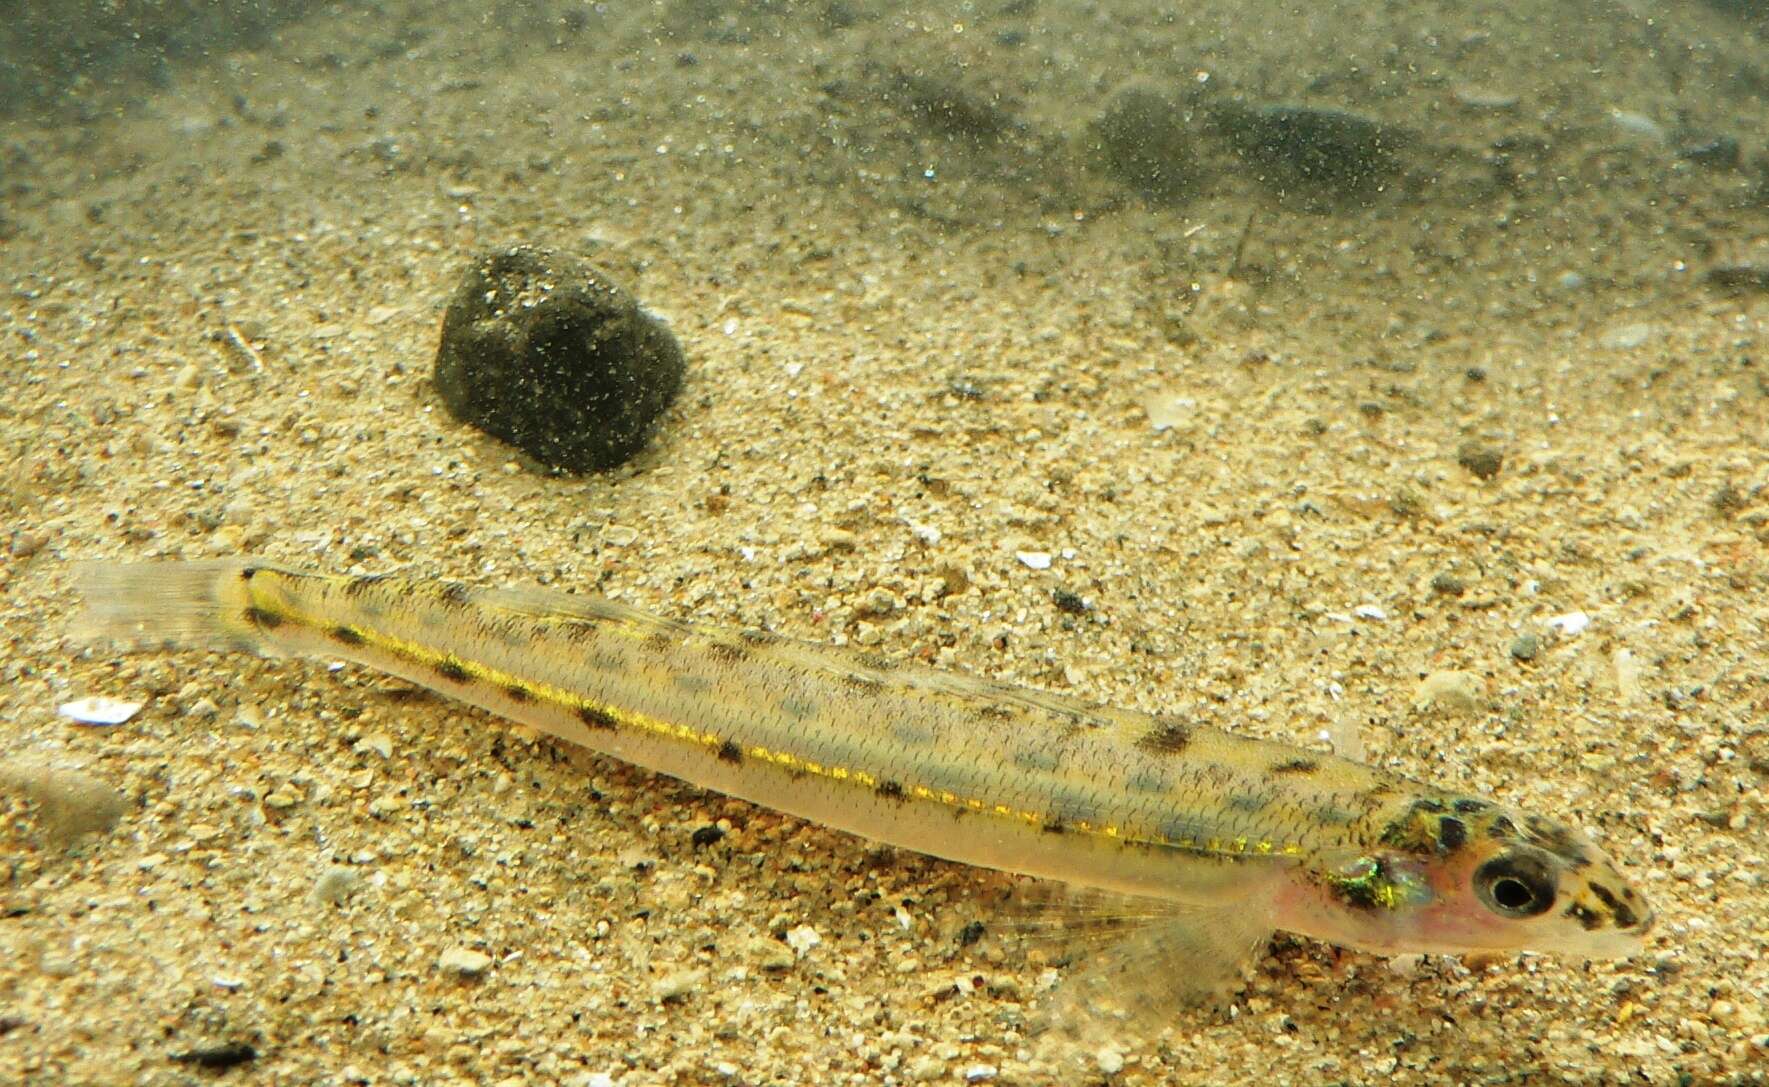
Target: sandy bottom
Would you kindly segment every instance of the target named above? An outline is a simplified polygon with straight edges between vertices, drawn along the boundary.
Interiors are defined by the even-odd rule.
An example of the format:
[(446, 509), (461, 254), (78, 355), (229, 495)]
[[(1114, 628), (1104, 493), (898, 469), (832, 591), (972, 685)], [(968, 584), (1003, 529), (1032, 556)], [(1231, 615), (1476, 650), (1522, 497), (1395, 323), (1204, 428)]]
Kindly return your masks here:
[[(265, 53), (221, 56), (84, 124), (16, 120), (0, 132), (4, 486), (0, 757), (15, 791), (0, 830), (0, 1079), (28, 1084), (193, 1082), (212, 1075), (176, 1056), (251, 1054), (252, 1083), (1032, 1083), (1024, 1024), (1055, 970), (1001, 921), (1001, 878), (888, 850), (553, 744), (359, 670), (191, 653), (114, 657), (69, 642), (71, 560), (260, 553), (340, 570), (404, 569), (491, 585), (570, 584), (661, 613), (864, 644), (958, 669), (1311, 743), (1324, 731), (1361, 738), (1371, 762), (1581, 823), (1635, 876), (1664, 919), (1641, 958), (1593, 964), (1527, 956), (1389, 962), (1281, 937), (1226, 1018), (1176, 1012), (1164, 1037), (1124, 1037), (1085, 1077), (1128, 1083), (1761, 1083), (1769, 1058), (1765, 776), (1769, 774), (1769, 297), (1710, 290), (1708, 268), (1763, 258), (1761, 39), (1707, 5), (1649, 23), (1618, 7), (1529, 4), (1477, 20), (1456, 5), (1326, 7), (1277, 28), (1233, 22), (1226, 1), (1169, 21), (1122, 3), (990, 6), (960, 18), (912, 7), (668, 4), (626, 17), (568, 5), (497, 12), (405, 2), (315, 16)], [(521, 240), (583, 251), (671, 321), (691, 360), (687, 386), (648, 453), (612, 476), (548, 479), (446, 416), (428, 380), (442, 304), (472, 252)], [(1300, 208), (1200, 134), (1195, 188), (1170, 206), (1142, 202), (1089, 163), (1088, 127), (1130, 72), (1161, 87), (1354, 109), (1411, 134), (1393, 179), (1342, 208)], [(1418, 707), (1421, 677), (1449, 669), (1480, 677), (1468, 711)], [(87, 695), (146, 702), (124, 725), (74, 726), (55, 707)], [(115, 827), (63, 843), (84, 794), (123, 797)], [(1743, 170), (1700, 165), (1677, 151), (1729, 132), (1747, 140)], [(44, 767), (77, 796), (42, 803)]]

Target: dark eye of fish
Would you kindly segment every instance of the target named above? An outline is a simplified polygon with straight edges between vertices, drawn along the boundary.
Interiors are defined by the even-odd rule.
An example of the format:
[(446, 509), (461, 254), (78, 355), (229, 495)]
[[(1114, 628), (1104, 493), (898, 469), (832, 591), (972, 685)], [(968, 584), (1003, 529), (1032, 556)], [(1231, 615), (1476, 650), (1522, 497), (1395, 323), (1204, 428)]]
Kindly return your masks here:
[(1556, 883), (1548, 868), (1539, 859), (1523, 854), (1506, 854), (1485, 862), (1474, 873), (1474, 887), (1477, 894), (1487, 906), (1503, 916), (1515, 918), (1533, 917), (1545, 912), (1553, 905), (1556, 894)]

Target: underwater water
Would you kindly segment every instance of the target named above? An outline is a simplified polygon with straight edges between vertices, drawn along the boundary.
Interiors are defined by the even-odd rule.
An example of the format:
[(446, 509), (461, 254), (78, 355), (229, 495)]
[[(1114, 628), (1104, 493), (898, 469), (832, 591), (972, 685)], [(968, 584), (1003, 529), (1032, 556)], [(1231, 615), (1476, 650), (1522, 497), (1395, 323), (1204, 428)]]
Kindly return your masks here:
[[(1, 731), (0, 1074), (18, 1083), (182, 1083), (230, 1066), (275, 1082), (522, 1083), (1752, 1083), (1769, 1067), (1769, 889), (1763, 885), (1769, 725), (1769, 21), (1756, 3), (1136, 2), (227, 3), (25, 3), (0, 31), (0, 336), (4, 336)], [(1262, 949), (1227, 1010), (1180, 1009), (1043, 1067), (1029, 1025), (1078, 956), (1022, 931), (1008, 877), (890, 849), (560, 744), (362, 670), (191, 652), (120, 655), (70, 641), (73, 562), (243, 555), (327, 568), (600, 593), (654, 614), (767, 630), (1340, 753), (1582, 826), (1651, 901), (1659, 920), (1639, 956), (1611, 962), (1516, 954), (1382, 958), (1284, 935)], [(445, 315), (478, 257), (522, 245), (586, 260), (678, 342), (685, 365), (621, 466), (579, 475), (458, 421), (433, 380)], [(57, 707), (87, 697), (141, 704), (119, 724), (75, 721)]]

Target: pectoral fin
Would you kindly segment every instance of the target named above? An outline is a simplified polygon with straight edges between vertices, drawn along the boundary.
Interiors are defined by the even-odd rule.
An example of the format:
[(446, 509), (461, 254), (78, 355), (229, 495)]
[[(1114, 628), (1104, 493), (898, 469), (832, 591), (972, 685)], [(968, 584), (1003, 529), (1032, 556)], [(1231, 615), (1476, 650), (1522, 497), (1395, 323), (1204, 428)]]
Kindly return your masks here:
[[(1240, 986), (1242, 969), (1271, 935), (1274, 928), (1267, 912), (1251, 901), (1204, 908), (1155, 902), (1124, 896), (1127, 932), (1114, 943), (1093, 946), (1071, 962), (1070, 971), (1048, 996), (1032, 1025), (1039, 1057), (1066, 1065), (1077, 1059), (1091, 1061), (1105, 1049), (1127, 1050), (1154, 1041), (1164, 1029), (1183, 1022), (1186, 1015), (1212, 1015), (1224, 1008)], [(1106, 909), (1095, 891), (1090, 909)]]

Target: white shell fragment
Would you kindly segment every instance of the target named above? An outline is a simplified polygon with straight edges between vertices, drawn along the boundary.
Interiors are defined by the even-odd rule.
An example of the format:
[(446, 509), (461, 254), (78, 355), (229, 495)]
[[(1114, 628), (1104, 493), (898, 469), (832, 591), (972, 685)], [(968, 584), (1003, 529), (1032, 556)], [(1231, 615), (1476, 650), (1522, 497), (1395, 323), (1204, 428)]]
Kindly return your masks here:
[(1576, 636), (1584, 631), (1591, 623), (1590, 617), (1582, 611), (1576, 611), (1548, 618), (1543, 624), (1550, 630), (1558, 634), (1569, 637)]
[(1142, 403), (1151, 428), (1157, 431), (1167, 430), (1184, 421), (1194, 412), (1198, 401), (1189, 396), (1169, 395), (1150, 396)]
[(138, 713), (145, 703), (138, 701), (129, 701), (100, 696), (95, 696), (67, 702), (58, 707), (58, 713), (78, 724), (97, 726), (113, 726), (125, 723)]
[(1035, 570), (1044, 570), (1050, 568), (1052, 560), (1051, 554), (1044, 552), (1016, 551), (1016, 558), (1024, 565)]
[(941, 530), (935, 526), (912, 521), (906, 521), (911, 533), (922, 542), (930, 546), (938, 544), (942, 538)]

